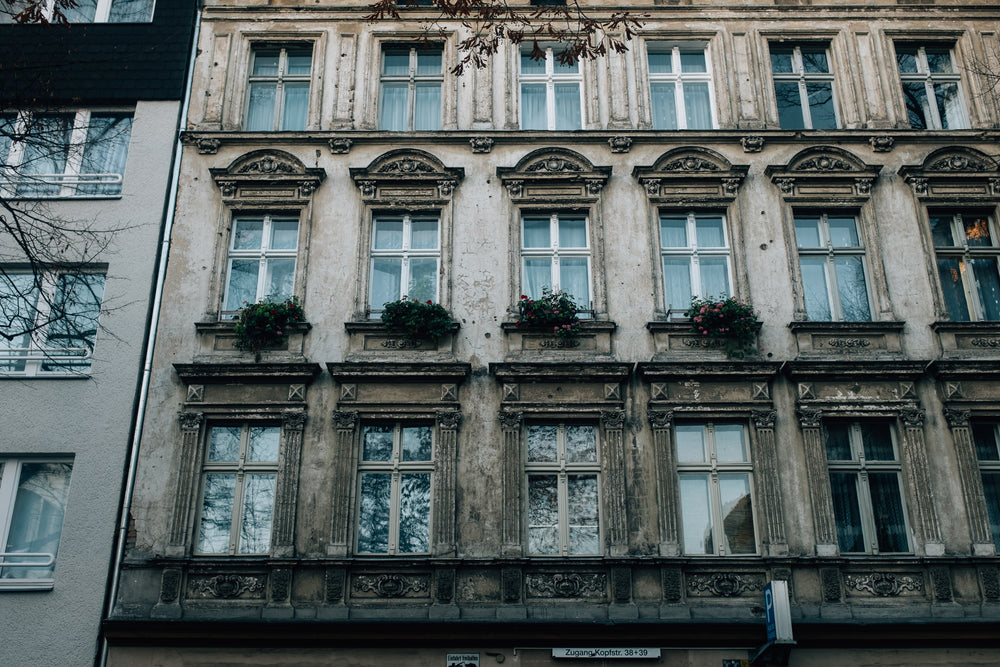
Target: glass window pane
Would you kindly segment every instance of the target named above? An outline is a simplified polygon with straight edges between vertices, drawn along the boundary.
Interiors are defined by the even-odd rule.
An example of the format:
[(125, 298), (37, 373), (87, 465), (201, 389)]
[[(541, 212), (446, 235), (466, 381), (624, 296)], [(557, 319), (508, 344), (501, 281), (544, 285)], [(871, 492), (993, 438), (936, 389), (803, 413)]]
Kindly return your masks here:
[(942, 129), (961, 129), (967, 126), (965, 120), (957, 83), (941, 83), (933, 86), (937, 107), (941, 121)]
[(707, 72), (707, 66), (704, 51), (680, 51), (681, 71), (685, 73), (702, 73)]
[(580, 89), (578, 83), (556, 83), (554, 87), (555, 101), (555, 130), (575, 130), (582, 128)]
[(362, 431), (362, 461), (371, 462), (389, 462), (392, 456), (394, 427), (390, 425), (364, 425)]
[(566, 445), (566, 460), (571, 463), (580, 462), (597, 462), (596, 429), (591, 425), (570, 425), (565, 427)]
[(856, 223), (854, 217), (838, 217), (830, 216), (828, 219), (828, 225), (831, 243), (833, 247), (837, 248), (846, 247), (860, 247), (861, 245), (858, 235)]
[(971, 261), (982, 312), (982, 319), (988, 321), (995, 321), (1000, 320), (1000, 278), (998, 274), (996, 258), (978, 258)]
[(725, 542), (724, 546), (727, 554), (751, 554), (757, 551), (754, 527), (749, 475), (745, 474), (719, 474), (719, 484), (723, 534)]
[(806, 88), (809, 102), (812, 126), (813, 129), (835, 129), (837, 125), (832, 92), (832, 84), (828, 82), (811, 82), (806, 84)]
[(523, 221), (523, 247), (528, 248), (551, 248), (550, 223), (549, 217), (541, 218), (529, 218), (525, 217)]
[(294, 293), (295, 259), (271, 259), (266, 262), (266, 297), (273, 302), (284, 301), (292, 297)]
[(820, 221), (819, 217), (809, 216), (795, 216), (795, 222), (796, 241), (799, 248), (817, 248), (822, 247), (820, 232)]
[(242, 428), (238, 426), (214, 426), (209, 429), (209, 441), (208, 462), (234, 462), (238, 460)]
[(109, 22), (114, 23), (130, 23), (147, 22), (151, 20), (153, 7), (154, 3), (153, 0), (113, 0), (111, 7), (109, 18)]
[(93, 23), (95, 18), (98, 0), (78, 0), (71, 6), (63, 6), (63, 12), (68, 23)]
[(971, 247), (987, 247), (995, 245), (990, 233), (990, 228), (987, 217), (983, 216), (963, 215), (961, 218), (967, 245)]
[(380, 473), (362, 473), (360, 481), (359, 520), (358, 525), (358, 553), (384, 553), (388, 552), (391, 487), (391, 475)]
[(415, 258), (410, 260), (409, 265), (410, 270), (409, 281), (406, 296), (411, 299), (415, 299), (422, 302), (437, 300), (438, 258)]
[(411, 238), (410, 247), (413, 249), (438, 249), (438, 220), (413, 220), (411, 223)]
[(711, 129), (712, 125), (709, 86), (708, 82), (688, 83), (683, 84), (683, 89), (687, 129)]
[(660, 216), (661, 246), (665, 248), (684, 247), (688, 247), (687, 234), (687, 217)]
[(278, 462), (281, 428), (274, 426), (269, 427), (249, 427), (248, 453), (247, 460), (253, 462)]
[(677, 130), (677, 120), (675, 90), (675, 84), (671, 82), (654, 82), (650, 84), (651, 92), (651, 103), (653, 128), (663, 130)]
[(1000, 473), (989, 473), (985, 472), (981, 475), (992, 537), (997, 550), (1000, 551)]
[(876, 534), (876, 538), (880, 552), (904, 552), (909, 551), (906, 533), (904, 516), (897, 473), (869, 473), (869, 483)]
[(432, 452), (432, 430), (430, 426), (418, 426), (414, 427), (402, 427), (402, 461), (430, 461)]
[(309, 75), (311, 70), (312, 52), (312, 48), (306, 48), (302, 49), (287, 49), (287, 74), (291, 76), (302, 76)]
[(253, 53), (253, 57), (252, 76), (277, 76), (279, 69), (279, 49), (255, 49)]
[(947, 311), (952, 321), (971, 321), (970, 311), (962, 277), (965, 270), (964, 263), (955, 258), (938, 257), (937, 261), (939, 278)]
[(553, 462), (557, 460), (557, 425), (548, 425), (532, 424), (527, 426), (527, 461), (532, 462)]
[(252, 83), (250, 87), (246, 129), (250, 131), (274, 131), (274, 116), (277, 87), (275, 83)]
[(531, 57), (530, 52), (526, 53), (522, 53), (520, 61), (521, 69), (521, 74), (545, 74), (546, 70), (546, 62), (545, 58), (534, 60)]
[(588, 258), (584, 257), (563, 257), (560, 261), (560, 281), (559, 288), (570, 296), (581, 310), (589, 310), (590, 306)]
[(559, 555), (559, 530), (558, 487), (556, 475), (528, 475), (528, 549), (530, 553), (536, 554)]
[(802, 102), (799, 89), (799, 84), (795, 82), (783, 82), (777, 81), (775, 85), (775, 93), (779, 118), (779, 124), (782, 129), (805, 129), (804, 118), (802, 112)]
[(70, 115), (38, 116), (32, 117), (26, 128), (28, 139), (24, 142), (23, 155), (19, 168), (19, 176), (25, 179), (16, 187), (16, 196), (29, 197), (57, 196), (61, 189), (61, 178), (66, 170), (66, 163), (68, 158), (74, 117)]
[(846, 257), (836, 257), (834, 263), (837, 276), (837, 284), (843, 319), (845, 321), (851, 322), (870, 321), (871, 317), (864, 272), (863, 259), (859, 256), (848, 256)]
[[(0, 319), (5, 325), (6, 330), (11, 339), (0, 337), (0, 350), (9, 353), (13, 350), (21, 350), (20, 354), (26, 354), (30, 343), (30, 334), (35, 325), (37, 302), (40, 292), (33, 274), (8, 273), (0, 275), (0, 291), (10, 297), (0, 298)], [(19, 372), (25, 370), (25, 361), (13, 359), (0, 363), (0, 371)]]
[(400, 485), (399, 531), (398, 552), (403, 553), (429, 553), (429, 535), (431, 492), (431, 475), (427, 473), (401, 474)]
[(231, 311), (239, 309), (246, 303), (255, 303), (257, 299), (258, 274), (260, 265), (259, 260), (232, 259), (230, 263), (229, 285), (227, 295), (225, 309)]
[(862, 553), (866, 551), (858, 500), (857, 477), (854, 473), (830, 472), (832, 498), (837, 528), (838, 542), (840, 551), (844, 553)]
[(915, 129), (926, 129), (931, 126), (929, 107), (926, 87), (923, 82), (904, 82), (902, 85), (905, 105), (910, 126)]
[(792, 52), (792, 48), (781, 48), (772, 46), (770, 52), (770, 59), (773, 73), (793, 73)]
[(665, 287), (666, 303), (667, 309), (675, 309), (686, 310), (690, 304), (693, 293), (691, 282), (691, 260), (687, 257), (663, 257), (663, 268)]
[(237, 220), (235, 224), (235, 229), (233, 233), (233, 250), (260, 250), (263, 237), (263, 220), (259, 219), (247, 219), (243, 218)]
[(898, 68), (901, 73), (917, 73), (917, 47), (908, 47), (897, 45), (896, 52)]
[(744, 427), (739, 424), (718, 424), (713, 427), (717, 460), (721, 462), (748, 462)]
[(442, 70), (442, 52), (438, 50), (419, 50), (416, 52), (417, 60), (417, 75), (428, 75), (441, 74)]
[(271, 232), (270, 249), (295, 249), (297, 246), (298, 230), (298, 220), (273, 220), (271, 227)]
[[(63, 274), (58, 277), (55, 296), (49, 314), (51, 321), (46, 338), (46, 347), (61, 349), (77, 349), (73, 353), (83, 356), (82, 349), (93, 350), (98, 328), (100, 309), (105, 281), (105, 276), (98, 274)], [(89, 359), (74, 363), (43, 363), (42, 370), (55, 370), (72, 366), (89, 366)]]
[(654, 53), (652, 52), (648, 54), (648, 59), (649, 73), (654, 74), (672, 73), (672, 56), (670, 52), (660, 53)]
[(521, 84), (521, 128), (531, 130), (543, 130), (548, 129), (546, 102), (546, 86), (542, 84)]
[[(132, 122), (132, 116), (114, 115), (103, 115), (91, 114), (80, 170), (80, 176), (108, 174), (124, 175)], [(115, 195), (121, 193), (121, 183), (103, 182), (102, 183), (82, 184), (77, 187), (78, 194), (102, 195)], [(110, 180), (110, 177), (102, 176), (100, 180)]]
[(409, 88), (408, 83), (392, 83), (384, 82), (382, 86), (380, 106), (380, 122), (379, 129), (389, 131), (407, 131), (407, 111)]
[(543, 288), (549, 288), (553, 286), (552, 271), (552, 262), (550, 258), (526, 258), (524, 260), (524, 282), (522, 285), (522, 289), (525, 295), (532, 299), (537, 299), (541, 297)]
[(257, 554), (269, 552), (276, 474), (262, 474), (254, 473), (245, 475), (245, 484), (238, 550), (239, 554)]
[(586, 248), (588, 243), (585, 218), (561, 217), (558, 223), (558, 240), (560, 248)]
[(856, 459), (852, 452), (850, 442), (850, 426), (846, 423), (842, 423), (834, 422), (825, 424), (826, 430), (826, 451), (827, 459), (831, 461), (845, 461)]
[(729, 293), (728, 261), (726, 257), (702, 257), (699, 262), (701, 283), (701, 297), (707, 297), (712, 296), (720, 298), (727, 297)]
[(284, 106), (281, 129), (285, 131), (301, 131), (305, 129), (308, 115), (309, 89), (309, 83), (297, 84), (286, 83), (284, 87)]
[(946, 49), (926, 49), (925, 52), (930, 73), (954, 73), (954, 69), (952, 63), (950, 51)]
[(387, 49), (383, 51), (383, 67), (382, 71), (383, 75), (392, 76), (409, 76), (409, 49)]
[(596, 475), (569, 475), (567, 479), (567, 498), (569, 529), (569, 554), (574, 555), (600, 554), (598, 484)]
[(236, 474), (222, 474), (212, 473), (205, 475), (202, 507), (200, 517), (198, 553), (228, 554), (235, 494)]
[(723, 220), (721, 216), (698, 216), (695, 221), (696, 229), (697, 244), (699, 248), (720, 248), (726, 246), (726, 240)]
[(441, 107), (441, 83), (418, 83), (415, 87), (414, 131), (432, 131), (440, 129)]
[(802, 274), (805, 302), (808, 319), (814, 321), (832, 321), (832, 313), (827, 289), (826, 262), (824, 257), (807, 257), (800, 257), (800, 263)]
[(972, 433), (978, 461), (1000, 461), (1000, 453), (998, 450), (996, 436), (996, 425), (993, 423), (976, 423), (972, 425)]
[(553, 69), (555, 75), (578, 74), (579, 72), (579, 62), (568, 63), (559, 61), (557, 53), (553, 52)]
[(705, 427), (700, 425), (678, 425), (674, 428), (677, 447), (677, 458), (680, 463), (699, 462), (704, 462), (708, 460), (705, 439)]
[(870, 461), (892, 461), (896, 459), (889, 425), (885, 423), (873, 422), (862, 422), (860, 426), (862, 441), (862, 446), (866, 459)]
[(951, 247), (956, 246), (953, 232), (951, 215), (930, 215), (930, 222), (933, 240), (935, 247)]
[[(17, 489), (11, 514), (7, 540), (3, 551), (9, 554), (24, 553), (45, 553), (57, 556), (65, 510), (67, 505), (72, 464), (67, 462), (23, 462), (21, 466)], [(7, 579), (30, 579), (51, 578), (55, 565), (37, 567), (16, 567), (0, 569), (0, 577)], [(12, 555), (2, 558), (7, 563), (38, 562), (39, 558)]]
[(395, 249), (402, 249), (403, 245), (403, 219), (379, 218), (374, 221), (373, 248), (378, 250)]
[(804, 73), (829, 73), (829, 67), (827, 57), (825, 50), (808, 49), (804, 48), (801, 51), (803, 66)]
[(682, 518), (683, 545), (685, 554), (696, 554), (709, 555), (715, 553), (712, 522), (708, 475), (681, 474), (679, 482), (681, 502)]

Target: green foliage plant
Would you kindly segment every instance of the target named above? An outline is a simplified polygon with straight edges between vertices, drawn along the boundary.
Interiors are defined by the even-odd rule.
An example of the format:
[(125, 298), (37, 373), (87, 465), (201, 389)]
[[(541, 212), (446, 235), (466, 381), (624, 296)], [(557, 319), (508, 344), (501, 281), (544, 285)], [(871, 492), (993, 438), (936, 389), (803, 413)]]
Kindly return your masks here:
[(235, 347), (240, 350), (253, 352), (256, 361), (260, 361), (261, 349), (283, 345), (288, 339), (290, 327), (305, 321), (303, 309), (296, 296), (284, 301), (275, 302), (265, 299), (253, 304), (245, 302), (237, 314), (237, 321), (234, 331), (236, 336)]
[(454, 323), (449, 313), (444, 307), (429, 300), (422, 302), (415, 299), (411, 300), (404, 296), (401, 300), (384, 303), (381, 319), (389, 331), (404, 334), (407, 340), (428, 340), (436, 342), (452, 331)]
[(741, 358), (756, 351), (755, 345), (760, 326), (755, 311), (750, 304), (741, 302), (734, 297), (701, 299), (694, 297), (685, 315), (690, 318), (693, 329), (703, 339), (724, 341), (728, 357)]
[(579, 309), (570, 294), (557, 290), (551, 290), (543, 287), (541, 297), (534, 299), (522, 294), (518, 303), (519, 316), (516, 324), (518, 328), (550, 332), (557, 337), (564, 339), (574, 338), (580, 334), (581, 328), (578, 316)]

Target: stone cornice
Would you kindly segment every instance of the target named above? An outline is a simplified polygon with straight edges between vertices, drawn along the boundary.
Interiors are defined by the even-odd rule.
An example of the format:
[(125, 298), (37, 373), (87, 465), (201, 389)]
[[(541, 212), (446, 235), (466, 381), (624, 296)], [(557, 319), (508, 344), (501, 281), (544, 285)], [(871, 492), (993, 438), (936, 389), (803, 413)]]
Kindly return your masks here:
[(234, 381), (272, 383), (310, 383), (322, 370), (318, 363), (282, 363), (270, 362), (264, 363), (175, 363), (174, 368), (181, 380), (186, 384), (194, 383), (205, 384), (230, 383)]

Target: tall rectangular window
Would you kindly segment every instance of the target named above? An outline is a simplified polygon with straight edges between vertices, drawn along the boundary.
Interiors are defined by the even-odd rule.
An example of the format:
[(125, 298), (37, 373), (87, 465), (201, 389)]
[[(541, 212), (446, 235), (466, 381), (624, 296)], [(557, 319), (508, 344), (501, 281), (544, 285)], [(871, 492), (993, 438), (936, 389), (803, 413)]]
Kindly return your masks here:
[(381, 312), (384, 304), (405, 297), (422, 301), (438, 301), (438, 280), (440, 265), (440, 247), (439, 220), (435, 217), (405, 214), (376, 216), (373, 221), (369, 307), (371, 313)]
[(907, 116), (911, 127), (915, 129), (963, 129), (969, 127), (961, 97), (960, 84), (961, 76), (954, 63), (951, 51), (948, 47), (922, 46), (896, 43), (895, 48), (897, 62)]
[(252, 49), (245, 130), (250, 131), (300, 131), (306, 129), (308, 113), (312, 55), (312, 45), (292, 45), (283, 47), (275, 46), (257, 46)]
[(569, 64), (560, 61), (552, 48), (544, 48), (544, 56), (536, 60), (532, 57), (539, 54), (526, 50), (520, 54), (520, 71), (519, 76), (521, 104), (521, 128), (527, 130), (576, 130), (582, 128), (582, 78), (579, 61)]
[(226, 296), (224, 311), (236, 311), (246, 303), (251, 304), (266, 298), (272, 301), (281, 301), (291, 298), (294, 292), (299, 223), (297, 218), (264, 215), (260, 216), (241, 216), (234, 220), (228, 260)]
[[(41, 13), (45, 20), (51, 22), (59, 22), (60, 15), (69, 23), (144, 23), (151, 22), (155, 0), (76, 0), (72, 6), (60, 5), (57, 9), (54, 1), (42, 2)], [(27, 6), (20, 2), (15, 2), (0, 11), (0, 24), (14, 22), (14, 17)]]
[(648, 68), (653, 128), (666, 130), (713, 129), (712, 77), (704, 47), (694, 48), (677, 46), (660, 48), (651, 46), (648, 55)]
[(1000, 551), (1000, 429), (1000, 425), (996, 422), (974, 422), (971, 426), (976, 453), (979, 464), (992, 537), (997, 550)]
[(432, 131), (440, 129), (442, 110), (443, 61), (441, 49), (429, 49), (386, 47), (382, 53), (380, 112), (379, 129), (391, 131)]
[(358, 554), (421, 554), (430, 552), (431, 481), (434, 468), (433, 455), (434, 442), (432, 426), (397, 422), (389, 424), (370, 424), (362, 426), (359, 471)]
[(944, 210), (930, 213), (931, 232), (936, 252), (936, 260), (945, 306), (952, 321), (1000, 321), (1000, 276), (998, 264), (1000, 257), (1000, 247), (995, 219), (989, 214)]
[(794, 221), (805, 302), (808, 319), (814, 321), (871, 321), (871, 316), (865, 266), (865, 252), (853, 214), (825, 213), (796, 213)]
[(0, 588), (29, 586), (33, 583), (43, 584), (52, 580), (69, 493), (72, 462), (47, 459), (0, 459), (0, 543), (3, 547), (0, 556)]
[(33, 376), (53, 372), (85, 372), (89, 370), (97, 333), (106, 276), (99, 273), (47, 273), (39, 275), (24, 272), (8, 271), (0, 275), (0, 316), (11, 339), (0, 338), (0, 372)]
[(901, 553), (910, 551), (900, 477), (901, 467), (893, 431), (888, 423), (875, 421), (861, 422), (832, 422), (826, 424), (826, 452), (839, 545), (841, 553)]
[(752, 467), (749, 456), (749, 448), (744, 427), (739, 424), (708, 424), (679, 424), (675, 426), (684, 552), (690, 555), (727, 555), (752, 554), (757, 552), (752, 503)]
[(693, 298), (726, 297), (732, 294), (730, 252), (724, 217), (720, 214), (687, 212), (688, 213), (662, 212), (660, 216), (660, 244), (666, 306), (668, 310), (686, 310)]
[(265, 554), (269, 552), (281, 435), (281, 427), (244, 423), (231, 425), (213, 425), (208, 428), (207, 449), (202, 477), (202, 499), (199, 515), (196, 552), (203, 554)]
[(6, 136), (0, 140), (0, 164), (6, 167), (0, 171), (0, 195), (11, 198), (108, 197), (120, 195), (132, 125), (132, 114), (125, 112), (80, 111), (52, 114), (27, 113), (0, 115), (0, 133)]
[(588, 221), (586, 215), (571, 213), (525, 214), (522, 219), (522, 292), (533, 300), (541, 297), (543, 288), (562, 291), (571, 295), (581, 310), (590, 310), (590, 250)]
[(576, 555), (597, 555), (601, 553), (598, 442), (596, 425), (591, 424), (530, 424), (526, 425), (527, 524), (528, 552), (533, 555), (571, 556)]
[(783, 46), (772, 43), (770, 47), (770, 56), (780, 128), (785, 129), (834, 129), (838, 127), (833, 92), (833, 75), (830, 70), (826, 46), (818, 45)]

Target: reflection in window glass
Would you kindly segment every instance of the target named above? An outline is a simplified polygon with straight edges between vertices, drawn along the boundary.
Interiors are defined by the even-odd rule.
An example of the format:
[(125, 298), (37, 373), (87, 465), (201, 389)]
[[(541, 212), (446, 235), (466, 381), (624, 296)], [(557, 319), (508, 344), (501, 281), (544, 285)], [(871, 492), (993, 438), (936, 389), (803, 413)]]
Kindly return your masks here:
[(931, 233), (937, 257), (938, 275), (945, 307), (952, 321), (1000, 321), (1000, 247), (993, 217), (987, 214), (958, 211), (935, 211), (930, 214)]

